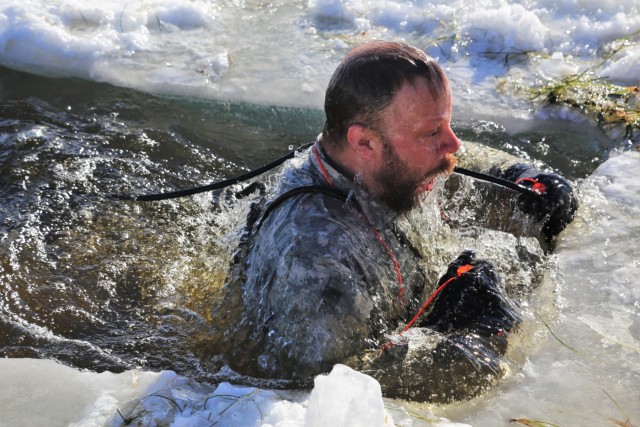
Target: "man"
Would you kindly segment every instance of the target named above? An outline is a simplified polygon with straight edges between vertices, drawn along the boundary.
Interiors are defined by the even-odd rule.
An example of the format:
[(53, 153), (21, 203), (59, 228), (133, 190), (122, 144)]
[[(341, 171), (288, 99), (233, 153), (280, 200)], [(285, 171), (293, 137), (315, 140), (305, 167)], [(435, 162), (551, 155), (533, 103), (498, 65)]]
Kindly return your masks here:
[[(355, 48), (338, 67), (329, 84), (325, 101), (326, 123), (321, 137), (309, 151), (303, 164), (285, 170), (275, 195), (255, 209), (236, 261), (226, 296), (213, 315), (223, 323), (228, 345), (226, 362), (235, 370), (249, 376), (303, 380), (330, 370), (335, 363), (346, 363), (379, 379), (386, 396), (443, 402), (477, 395), (501, 375), (500, 356), (505, 352), (507, 335), (520, 319), (492, 265), (469, 252), (461, 253), (438, 283), (429, 283), (421, 266), (426, 260), (397, 224), (398, 217), (416, 207), (454, 168), (460, 143), (451, 128), (452, 101), (448, 80), (440, 66), (418, 49), (401, 43), (373, 42)], [(550, 194), (555, 187), (562, 187), (562, 204), (576, 205), (567, 181), (553, 175), (547, 181)], [(398, 336), (391, 342), (389, 336), (411, 322), (414, 327), (402, 333), (414, 340), (410, 347)], [(516, 171), (495, 172), (515, 180), (531, 171), (521, 168)], [(538, 210), (547, 209), (541, 221), (548, 221), (557, 212), (547, 203)], [(440, 292), (429, 307), (423, 305), (436, 288)], [(576, 207), (559, 219), (566, 224)]]

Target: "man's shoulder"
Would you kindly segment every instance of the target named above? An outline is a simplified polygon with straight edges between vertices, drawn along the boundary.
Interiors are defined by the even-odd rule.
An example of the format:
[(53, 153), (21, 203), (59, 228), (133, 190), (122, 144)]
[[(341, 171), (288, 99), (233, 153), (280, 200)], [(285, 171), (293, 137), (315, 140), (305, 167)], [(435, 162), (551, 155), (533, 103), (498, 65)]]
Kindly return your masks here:
[(288, 199), (269, 215), (251, 240), (247, 261), (247, 283), (251, 286), (288, 281), (310, 289), (309, 283), (316, 283), (319, 277), (326, 281), (333, 277), (339, 282), (353, 274), (353, 269), (363, 257), (370, 242), (364, 242), (361, 237), (367, 235), (359, 230), (360, 225), (355, 222), (344, 201), (340, 201), (321, 193), (300, 193)]
[[(351, 230), (358, 221), (359, 212), (355, 201), (351, 200), (348, 195), (326, 188), (315, 186), (305, 186), (296, 188), (281, 194), (265, 206), (269, 209), (268, 216), (264, 220), (262, 228), (275, 228), (294, 234), (307, 232), (316, 233), (333, 229), (343, 229)], [(273, 205), (274, 201), (278, 206)]]

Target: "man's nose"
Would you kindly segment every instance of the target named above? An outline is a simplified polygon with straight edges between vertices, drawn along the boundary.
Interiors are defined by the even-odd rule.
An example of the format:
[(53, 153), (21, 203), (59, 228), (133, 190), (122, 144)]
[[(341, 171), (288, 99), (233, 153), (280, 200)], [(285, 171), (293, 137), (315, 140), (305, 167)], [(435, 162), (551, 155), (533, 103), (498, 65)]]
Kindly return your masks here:
[(454, 153), (458, 151), (460, 147), (460, 142), (456, 135), (450, 127), (448, 128), (439, 144), (441, 153), (446, 154)]

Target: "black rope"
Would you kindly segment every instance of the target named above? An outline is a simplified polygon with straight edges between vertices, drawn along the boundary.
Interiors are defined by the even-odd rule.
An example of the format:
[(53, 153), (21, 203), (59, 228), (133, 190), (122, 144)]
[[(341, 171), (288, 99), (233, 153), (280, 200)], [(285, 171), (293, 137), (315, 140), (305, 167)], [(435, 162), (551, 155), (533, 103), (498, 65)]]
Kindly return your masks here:
[(531, 196), (537, 197), (541, 197), (543, 195), (529, 188), (523, 186), (511, 181), (501, 178), (456, 166), (454, 169), (454, 172), (460, 174), (468, 176), (477, 179), (493, 183)]
[(141, 195), (117, 195), (110, 197), (117, 200), (150, 201), (157, 201), (184, 197), (204, 192), (222, 189), (238, 183), (243, 182), (262, 174), (280, 165), (289, 159), (293, 158), (297, 152), (305, 149), (311, 146), (315, 142), (311, 142), (302, 146), (271, 162), (258, 168), (244, 174), (228, 179), (216, 182), (206, 185), (187, 189), (164, 193)]
[[(310, 142), (265, 165), (241, 175), (228, 179), (216, 182), (203, 186), (163, 193), (159, 193), (142, 195), (113, 195), (109, 197), (116, 200), (143, 201), (158, 201), (184, 197), (204, 192), (223, 189), (232, 185), (243, 182), (262, 174), (280, 165), (286, 161), (294, 157), (296, 153), (311, 146), (316, 142)], [(541, 197), (542, 195), (531, 189), (501, 178), (456, 166), (453, 172), (499, 185), (535, 197)]]

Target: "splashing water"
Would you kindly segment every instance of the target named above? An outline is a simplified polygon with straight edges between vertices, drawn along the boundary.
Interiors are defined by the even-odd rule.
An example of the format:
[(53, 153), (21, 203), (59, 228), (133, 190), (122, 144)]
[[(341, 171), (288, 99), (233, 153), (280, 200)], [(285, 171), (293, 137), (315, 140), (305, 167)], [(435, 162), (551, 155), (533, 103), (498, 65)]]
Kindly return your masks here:
[[(107, 195), (170, 191), (233, 176), (262, 164), (314, 138), (322, 125), (321, 103), (324, 87), (336, 64), (352, 44), (374, 38), (405, 39), (426, 49), (444, 65), (453, 85), (457, 135), (533, 162), (544, 161), (579, 184), (581, 207), (577, 220), (560, 236), (555, 257), (540, 258), (536, 241), (475, 227), (454, 230), (443, 225), (430, 199), (403, 224), (415, 242), (434, 256), (426, 269), (435, 278), (461, 249), (474, 248), (496, 264), (513, 285), (509, 292), (522, 303), (525, 320), (506, 359), (510, 374), (494, 389), (474, 401), (436, 407), (385, 400), (387, 413), (397, 425), (448, 425), (439, 416), (474, 425), (511, 425), (509, 418), (561, 425), (609, 425), (629, 419), (634, 425), (640, 420), (638, 290), (638, 156), (632, 139), (612, 140), (576, 112), (563, 107), (531, 111), (531, 103), (497, 88), (525, 86), (583, 72), (596, 72), (621, 85), (638, 84), (638, 2), (556, 4), (552, 1), (444, 2), (387, 2), (281, 1), (276, 3), (180, 1), (61, 3), (9, 0), (0, 7), (0, 63), (13, 69), (69, 78), (40, 77), (0, 67), (0, 355), (11, 359), (0, 359), (1, 424), (43, 425), (15, 397), (52, 389), (40, 404), (59, 425), (123, 425), (126, 416), (206, 426), (217, 420), (245, 426), (255, 422), (303, 426), (310, 399), (308, 392), (283, 392), (277, 382), (253, 384), (252, 388), (217, 383), (215, 361), (208, 359), (207, 336), (214, 321), (209, 310), (223, 281), (251, 200), (236, 201), (231, 191), (156, 203), (114, 202)], [(471, 200), (484, 190), (478, 184), (465, 180), (459, 197)], [(86, 390), (61, 403), (56, 385)], [(453, 221), (472, 222), (471, 211), (462, 209)], [(57, 360), (86, 372), (29, 358)], [(105, 82), (164, 96), (156, 96), (95, 82)], [(275, 174), (260, 178), (273, 185)]]

